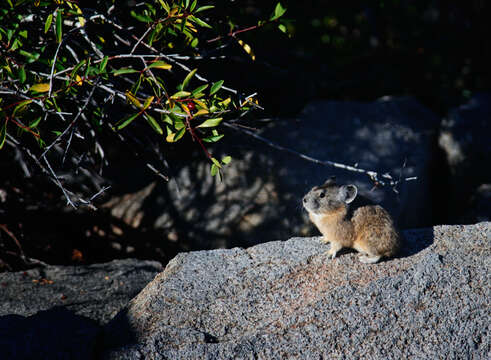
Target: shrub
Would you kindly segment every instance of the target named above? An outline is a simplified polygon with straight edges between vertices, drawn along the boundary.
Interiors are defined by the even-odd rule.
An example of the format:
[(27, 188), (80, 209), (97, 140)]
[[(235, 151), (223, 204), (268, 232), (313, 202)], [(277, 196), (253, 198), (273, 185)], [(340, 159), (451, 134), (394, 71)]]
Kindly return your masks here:
[(24, 153), (30, 164), (38, 167), (62, 190), (69, 204), (76, 207), (82, 204), (91, 205), (92, 199), (106, 188), (100, 188), (98, 193), (88, 199), (76, 195), (64, 186), (64, 178), (58, 175), (59, 169), (69, 168), (73, 173), (83, 167), (100, 174), (106, 163), (106, 151), (116, 139), (128, 144), (139, 143), (156, 153), (165, 165), (162, 149), (172, 145), (188, 135), (197, 143), (210, 161), (211, 175), (220, 175), (220, 169), (231, 161), (229, 155), (217, 160), (208, 149), (209, 144), (219, 141), (224, 135), (221, 131), (221, 123), (259, 107), (255, 95), (247, 96), (240, 91), (227, 87), (224, 79), (209, 79), (195, 64), (231, 39), (239, 44), (248, 56), (254, 61), (254, 54), (249, 46), (237, 37), (241, 32), (261, 28), (264, 24), (277, 23), (280, 31), (286, 31), (286, 26), (278, 21), (286, 10), (278, 3), (269, 19), (242, 30), (230, 22), (230, 33), (218, 35), (213, 30), (218, 20), (214, 16), (214, 6), (193, 0), (170, 1), (156, 0), (130, 6), (125, 2), (103, 1), (95, 8), (83, 8), (77, 2), (64, 0), (46, 1), (7, 0), (0, 5), (0, 150), (6, 143)]

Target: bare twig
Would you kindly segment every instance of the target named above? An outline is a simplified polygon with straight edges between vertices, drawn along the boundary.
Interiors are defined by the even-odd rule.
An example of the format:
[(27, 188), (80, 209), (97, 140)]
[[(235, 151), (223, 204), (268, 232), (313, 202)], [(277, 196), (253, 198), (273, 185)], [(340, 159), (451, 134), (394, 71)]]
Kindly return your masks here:
[(72, 29), (71, 29), (61, 40), (57, 47), (52, 63), (51, 71), (49, 79), (49, 86), (48, 97), (51, 97), (52, 90), (52, 86), (54, 71), (58, 56), (59, 51), (66, 38), (70, 36), (72, 32), (79, 30), (84, 31), (82, 27), (77, 27)]
[(153, 28), (152, 26), (149, 26), (142, 36), (140, 37), (130, 52), (132, 55), (138, 46), (143, 40), (146, 36)]
[[(61, 183), (58, 177), (51, 167), (46, 157), (43, 157), (43, 161), (47, 164), (48, 170), (32, 152), (13, 137), (9, 134), (7, 134), (7, 144), (15, 148), (23, 151), (30, 158), (34, 161), (37, 165), (57, 187), (59, 187), (63, 193), (66, 199), (68, 204), (74, 208), (77, 208), (78, 206), (72, 199), (69, 195), (75, 196), (72, 192), (68, 191)], [(77, 202), (87, 206), (96, 211), (96, 207), (92, 204), (92, 200), (110, 187), (104, 187), (100, 190), (88, 200), (78, 197)]]
[[(285, 151), (290, 153), (305, 160), (325, 166), (328, 166), (365, 174), (377, 185), (384, 186), (396, 186), (401, 180), (401, 179), (394, 181), (391, 175), (387, 173), (381, 174), (377, 172), (347, 165), (340, 163), (327, 160), (320, 160), (294, 150), (275, 143), (249, 130), (227, 123), (222, 123), (223, 125), (248, 135), (266, 144), (271, 147), (281, 151)], [(417, 180), (417, 177), (410, 177), (402, 179), (405, 181)], [(383, 181), (381, 178), (388, 179)]]
[[(63, 134), (71, 127), (72, 127), (72, 129), (67, 146), (64, 152), (64, 154), (62, 160), (62, 164), (64, 164), (67, 153), (71, 143), (71, 140), (73, 136), (75, 129), (74, 125), (79, 116), (81, 115), (87, 106), (91, 99), (97, 86), (97, 81), (96, 84), (93, 86), (91, 91), (85, 102), (73, 120), (64, 132), (58, 136), (52, 144), (53, 144), (60, 139)], [(44, 152), (46, 153), (48, 149)]]
[(55, 183), (62, 191), (67, 201), (67, 205), (71, 205), (73, 208), (77, 208), (77, 207), (73, 202), (70, 197), (68, 193), (59, 180), (59, 179), (54, 171), (50, 165), (46, 157), (44, 156), (42, 157), (48, 168), (51, 174), (52, 178), (55, 182)]
[(165, 181), (169, 181), (169, 177), (165, 175), (160, 172), (154, 167), (149, 163), (147, 163), (146, 166), (151, 170), (158, 176), (159, 176), (165, 180)]
[(24, 252), (20, 243), (14, 234), (8, 229), (6, 224), (0, 224), (0, 229), (4, 231), (14, 242), (18, 248), (20, 254), (23, 259), (24, 255), (25, 257)]
[(104, 187), (95, 194), (94, 195), (90, 197), (89, 202), (90, 203), (97, 197), (107, 190), (111, 188), (111, 186), (106, 186)]
[[(97, 83), (92, 89), (91, 92), (84, 103), (82, 107), (76, 115), (72, 121), (65, 129), (61, 134), (57, 136), (55, 140), (49, 145), (46, 147), (45, 151), (41, 154), (40, 158), (45, 156), (48, 151), (62, 138), (75, 123), (85, 109), (93, 95), (96, 88)], [(64, 154), (63, 158), (63, 162), (64, 162), (65, 156)], [(65, 153), (65, 155), (68, 148), (68, 146), (65, 152)]]

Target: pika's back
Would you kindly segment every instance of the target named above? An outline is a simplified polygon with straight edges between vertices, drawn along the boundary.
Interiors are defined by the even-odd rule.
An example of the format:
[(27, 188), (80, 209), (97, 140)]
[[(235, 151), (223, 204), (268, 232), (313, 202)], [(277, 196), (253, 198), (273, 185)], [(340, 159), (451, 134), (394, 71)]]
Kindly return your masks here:
[(354, 211), (351, 221), (354, 227), (355, 239), (355, 243), (362, 244), (371, 249), (378, 254), (388, 257), (395, 255), (400, 247), (400, 236), (394, 225), (392, 218), (386, 210), (380, 206), (364, 206), (359, 208)]

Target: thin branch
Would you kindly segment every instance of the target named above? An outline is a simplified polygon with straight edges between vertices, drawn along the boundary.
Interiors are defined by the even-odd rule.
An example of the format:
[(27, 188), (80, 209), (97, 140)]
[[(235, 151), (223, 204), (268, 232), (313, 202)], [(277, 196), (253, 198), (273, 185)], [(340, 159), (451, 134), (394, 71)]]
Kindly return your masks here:
[[(172, 57), (162, 53), (155, 48), (147, 44), (143, 41), (140, 41), (141, 44), (148, 49), (164, 58), (168, 61), (178, 66), (182, 69), (189, 73), (192, 69), (174, 59)], [(112, 21), (101, 14), (97, 14), (89, 18), (92, 20), (97, 18), (102, 19), (107, 22), (114, 26), (120, 30), (125, 30), (124, 28), (117, 24)], [(232, 93), (238, 96), (239, 92), (236, 90), (222, 85), (221, 89)], [(208, 83), (210, 83), (210, 81), (198, 73), (195, 73), (195, 77), (201, 81)], [(132, 38), (137, 41), (140, 40), (134, 34), (130, 34)]]
[(267, 25), (270, 21), (266, 22), (261, 24), (255, 25), (245, 28), (234, 31), (232, 31), (227, 34), (223, 36), (219, 36), (215, 38), (207, 40), (207, 43), (209, 43), (217, 41), (222, 39), (226, 37), (234, 37), (238, 34), (240, 33), (258, 29), (265, 25), (266, 23)]
[(151, 31), (153, 27), (151, 26), (150, 25), (141, 37), (140, 37), (130, 52), (132, 55), (138, 46), (143, 40), (150, 31)]
[[(45, 150), (41, 155), (40, 157), (44, 157), (49, 150), (62, 138), (75, 123), (87, 106), (95, 91), (97, 83), (93, 86), (93, 87), (90, 94), (89, 95), (81, 108), (72, 121), (65, 129), (61, 134), (57, 136), (55, 140), (49, 145), (47, 146)], [(63, 163), (65, 158), (66, 152), (68, 150), (68, 146), (63, 157)]]
[(147, 163), (146, 166), (153, 172), (158, 176), (164, 179), (165, 181), (169, 181), (169, 177), (165, 175), (160, 172), (154, 167), (149, 163)]
[(54, 71), (58, 55), (58, 53), (64, 40), (63, 38), (58, 45), (52, 62), (51, 72), (49, 78), (49, 86), (48, 97), (51, 97), (53, 80)]
[[(60, 188), (64, 195), (67, 200), (67, 204), (71, 205), (75, 209), (79, 206), (73, 202), (69, 194), (76, 195), (64, 188), (60, 181), (58, 177), (51, 167), (45, 156), (43, 159), (46, 164), (48, 168), (48, 170), (30, 150), (24, 146), (17, 140), (9, 134), (7, 134), (7, 144), (17, 149), (21, 150), (28, 155), (47, 176), (56, 186)], [(81, 204), (85, 205), (94, 210), (98, 209), (92, 204), (92, 200), (110, 187), (105, 187), (100, 190), (88, 200), (86, 200), (77, 196), (78, 200), (76, 201)]]
[[(286, 147), (282, 146), (271, 141), (249, 130), (227, 123), (222, 123), (223, 125), (248, 135), (266, 144), (271, 147), (281, 151), (285, 151), (303, 159), (320, 165), (338, 168), (349, 171), (366, 174), (376, 185), (387, 186), (396, 186), (401, 180), (394, 181), (391, 175), (387, 173), (381, 174), (375, 171), (367, 170), (340, 163), (327, 160), (320, 160)], [(409, 181), (416, 180), (418, 177), (409, 177), (402, 180)], [(387, 181), (380, 179), (382, 178), (387, 179)]]
[(52, 84), (54, 72), (55, 67), (58, 56), (59, 51), (66, 38), (70, 36), (72, 32), (79, 30), (84, 31), (83, 27), (77, 28), (79, 27), (71, 29), (67, 34), (65, 34), (58, 45), (53, 59), (50, 76), (49, 79), (49, 86), (48, 97), (51, 97), (52, 89)]
[(77, 207), (73, 202), (70, 197), (66, 190), (61, 183), (55, 172), (54, 172), (45, 156), (42, 157), (48, 168), (51, 174), (52, 178), (55, 182), (55, 183), (62, 191), (67, 201), (67, 205), (71, 205), (72, 207), (76, 209)]
[(97, 193), (90, 197), (89, 202), (90, 203), (97, 197), (101, 195), (102, 193), (111, 188), (111, 186), (106, 186), (104, 187), (99, 191)]
[(8, 229), (6, 224), (0, 224), (0, 229), (2, 229), (14, 242), (18, 248), (21, 258), (24, 258), (25, 256), (23, 249), (20, 243), (14, 234)]

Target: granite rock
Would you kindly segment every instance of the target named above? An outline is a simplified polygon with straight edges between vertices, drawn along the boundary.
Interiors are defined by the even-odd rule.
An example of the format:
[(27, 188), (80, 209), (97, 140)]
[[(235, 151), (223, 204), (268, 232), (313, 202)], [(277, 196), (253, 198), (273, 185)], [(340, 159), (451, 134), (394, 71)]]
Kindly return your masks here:
[(491, 223), (485, 222), (473, 225), (441, 226), (405, 231), (405, 245), (399, 257), (370, 265), (359, 263), (356, 253), (346, 251), (333, 261), (324, 253), (328, 247), (317, 238), (293, 238), (287, 241), (275, 241), (244, 249), (201, 251), (180, 254), (104, 328), (103, 359), (197, 359), (202, 359), (359, 358), (392, 359), (408, 358), (485, 359), (491, 355), (490, 316), (489, 300), (490, 296)]

